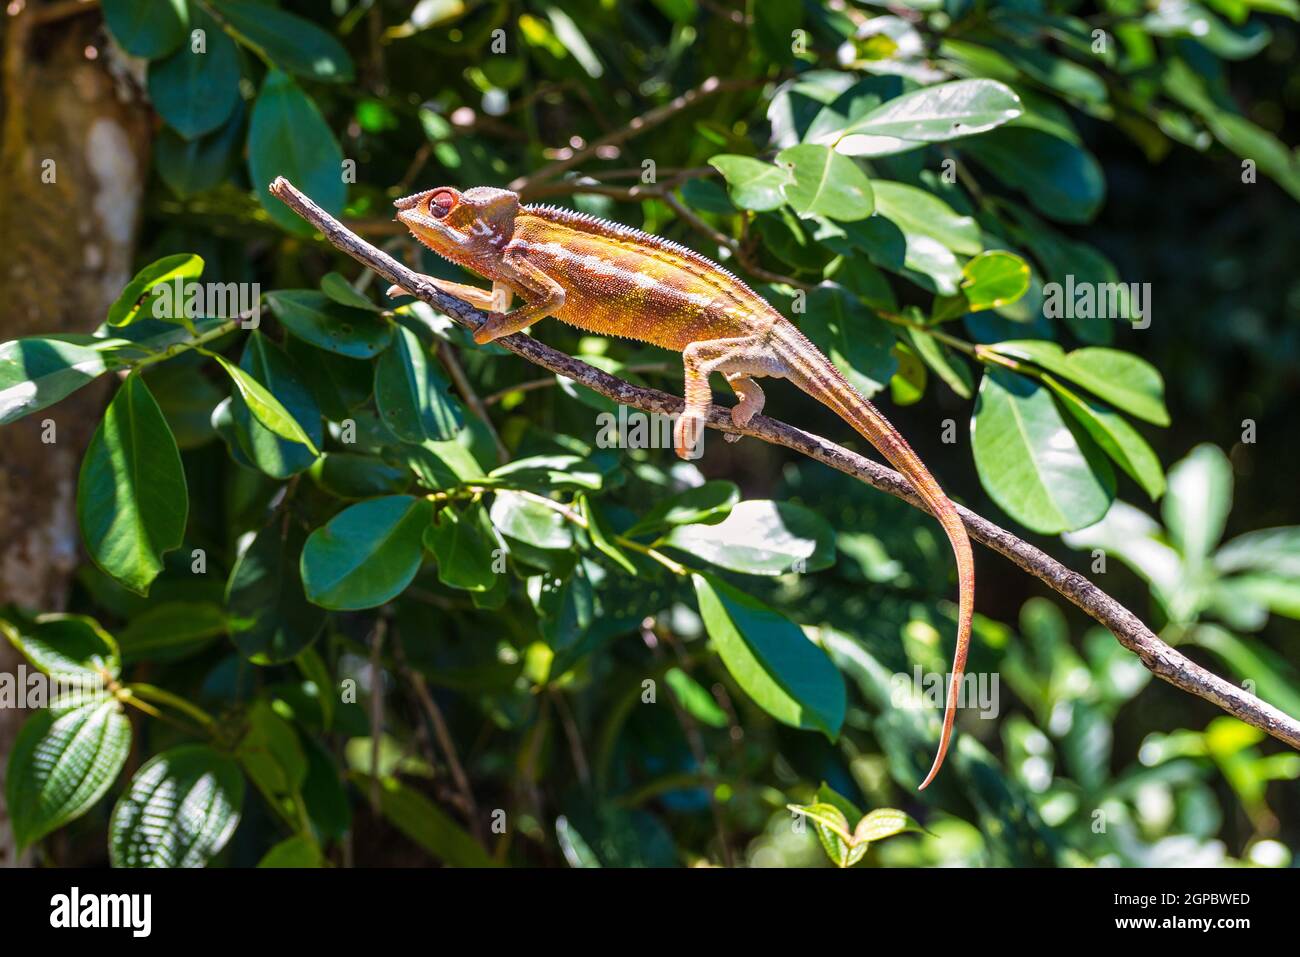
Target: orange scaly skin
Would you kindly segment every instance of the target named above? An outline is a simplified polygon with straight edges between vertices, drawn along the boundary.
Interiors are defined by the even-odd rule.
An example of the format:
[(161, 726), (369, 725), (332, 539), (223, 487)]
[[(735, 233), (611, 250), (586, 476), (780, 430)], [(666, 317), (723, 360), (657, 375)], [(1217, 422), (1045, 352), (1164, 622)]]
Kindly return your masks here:
[[(946, 531), (956, 557), (960, 587), (958, 636), (939, 746), (932, 767), (919, 788), (924, 789), (940, 770), (951, 739), (957, 700), (968, 650), (974, 599), (974, 566), (969, 540), (956, 509), (905, 440), (867, 399), (863, 398), (799, 330), (733, 274), (690, 249), (636, 230), (559, 208), (521, 205), (517, 193), (479, 186), (463, 192), (446, 186), (397, 200), (398, 217), (418, 239), (440, 255), (494, 282), (492, 291), (427, 277), (434, 286), (491, 314), (473, 336), (480, 344), (520, 331), (549, 315), (588, 331), (643, 341), (683, 353), (686, 409), (673, 428), (675, 451), (689, 458), (703, 434), (703, 419), (712, 400), (709, 375), (721, 372), (739, 398), (731, 417), (742, 426), (762, 410), (765, 398), (755, 379), (763, 377), (785, 378), (835, 412), (876, 447), (908, 479)], [(525, 305), (508, 312), (513, 294), (523, 299)]]

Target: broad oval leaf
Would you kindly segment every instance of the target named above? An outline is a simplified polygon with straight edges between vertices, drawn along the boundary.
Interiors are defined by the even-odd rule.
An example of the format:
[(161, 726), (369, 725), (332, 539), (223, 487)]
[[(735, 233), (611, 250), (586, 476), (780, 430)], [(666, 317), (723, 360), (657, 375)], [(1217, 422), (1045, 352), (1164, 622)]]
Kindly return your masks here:
[(169, 127), (162, 129), (155, 141), (154, 162), (160, 178), (178, 197), (187, 198), (213, 188), (223, 182), (236, 165), (236, 154), (243, 141), (245, 109), (241, 100), (229, 118), (222, 126), (206, 135), (187, 140)]
[(665, 540), (667, 544), (726, 569), (742, 573), (768, 575), (813, 571), (829, 567), (835, 560), (834, 533), (828, 523), (813, 511), (792, 503), (763, 500), (753, 500), (738, 503), (721, 523), (709, 525), (686, 525), (674, 527)]
[(924, 830), (911, 816), (900, 810), (892, 808), (878, 808), (869, 812), (860, 819), (854, 829), (853, 838), (855, 843), (878, 841), (897, 834), (907, 832), (923, 832)]
[(307, 601), (298, 562), (303, 552), (305, 537), (294, 522), (285, 527), (277, 520), (261, 530), (237, 560), (227, 584), (225, 599), (229, 614), (232, 640), (243, 655), (259, 662), (273, 663), (290, 660), (313, 643), (325, 625), (326, 611)]
[(104, 19), (115, 40), (131, 55), (147, 59), (162, 57), (178, 47), (186, 38), (189, 21), (186, 0), (102, 0)]
[(962, 291), (972, 312), (1002, 307), (1018, 301), (1030, 288), (1030, 270), (1028, 264), (1019, 256), (1003, 250), (991, 250), (980, 253), (963, 266)]
[(304, 445), (314, 455), (320, 454), (316, 444), (293, 415), (289, 413), (274, 394), (250, 374), (217, 354), (216, 360), (230, 376), (242, 401), (260, 424), (273, 433), (287, 440)]
[(133, 777), (128, 788), (114, 808), (109, 827), (109, 850), (112, 867), (203, 868), (227, 844), (239, 822), (246, 786), (237, 761), (205, 745), (188, 745), (167, 750), (145, 763)]
[(340, 305), (323, 293), (313, 290), (283, 290), (267, 294), (266, 298), (277, 318), (292, 334), (307, 343), (335, 354), (355, 359), (371, 359), (388, 347), (393, 337), (393, 326), (373, 313)]
[(256, 0), (212, 0), (213, 5), (222, 17), (234, 27), (245, 41), (254, 46), (281, 70), (320, 81), (347, 83), (353, 80), (354, 72), (350, 55), (334, 36), (311, 21)]
[(1165, 489), (1165, 477), (1156, 454), (1142, 437), (1122, 416), (1098, 402), (1078, 395), (1050, 375), (1044, 375), (1043, 379), (1051, 387), (1066, 409), (1085, 429), (1102, 450), (1131, 477), (1138, 483), (1153, 501), (1161, 498)]
[(1070, 429), (1047, 388), (1006, 370), (990, 369), (982, 381), (971, 426), (974, 459), (982, 485), (1000, 507), (1028, 529), (1048, 535), (1082, 528), (1095, 522), (1104, 514), (1116, 494), (1114, 474), (1105, 458), (1086, 435), (1083, 441)]
[[(231, 397), (230, 412), (234, 435), (240, 449), (256, 468), (275, 478), (287, 478), (312, 465), (318, 458), (323, 435), (320, 410), (307, 387), (303, 383), (293, 362), (280, 348), (257, 331), (249, 335), (239, 366), (241, 374), (231, 373), (236, 383), (236, 393)], [(302, 433), (295, 438), (285, 434), (296, 431)]]
[(77, 495), (78, 522), (90, 557), (101, 569), (129, 589), (143, 595), (163, 566), (162, 555), (182, 544), (188, 512), (188, 490), (178, 448), (160, 408), (139, 375), (132, 375), (123, 382), (88, 446), (80, 472)]
[(1023, 191), (1033, 206), (1047, 217), (1067, 223), (1084, 223), (1090, 221), (1101, 206), (1105, 193), (1105, 179), (1099, 163), (1090, 153), (1078, 145), (1037, 129), (1009, 127), (972, 139), (962, 149), (1007, 187)]
[(166, 58), (149, 64), (148, 89), (153, 106), (166, 122), (186, 139), (192, 139), (217, 129), (231, 116), (240, 101), (239, 83), (240, 75), (239, 57), (234, 41), (197, 5), (191, 12), (194, 28), (204, 30), (205, 48), (196, 52), (191, 43), (184, 43)]
[(448, 394), (449, 384), (442, 374), (436, 362), (431, 361), (426, 349), (416, 334), (407, 328), (398, 326), (392, 346), (383, 353), (376, 364), (374, 392), (377, 407), (386, 426), (402, 441), (418, 445), (426, 440), (449, 441), (465, 425), (457, 406)]
[(1195, 564), (1204, 561), (1223, 534), (1233, 497), (1233, 472), (1231, 462), (1217, 446), (1202, 443), (1169, 470), (1168, 495), (1163, 504), (1162, 513), (1171, 540), (1189, 562)]
[(958, 214), (948, 203), (926, 190), (903, 183), (877, 179), (873, 184), (878, 214), (894, 222), (906, 236), (922, 236), (932, 238), (954, 253), (974, 255), (983, 249), (979, 225), (973, 217)]
[(347, 500), (358, 500), (403, 492), (410, 485), (411, 476), (408, 470), (391, 464), (378, 457), (349, 452), (326, 452), (310, 468), (310, 475), (319, 487), (335, 497)]
[(98, 349), (52, 338), (25, 338), (0, 344), (0, 426), (52, 405), (92, 381), (107, 370), (104, 355)]
[(197, 652), (227, 632), (227, 618), (220, 606), (212, 602), (174, 601), (155, 605), (133, 619), (119, 633), (118, 639), (123, 658), (128, 661), (147, 659), (158, 661), (176, 660)]
[(1149, 363), (1135, 355), (1120, 350), (1102, 347), (1085, 347), (1066, 354), (1057, 343), (1040, 340), (1009, 340), (993, 345), (994, 350), (1005, 355), (1029, 360), (1049, 371), (1085, 388), (1124, 411), (1152, 424), (1167, 426), (1170, 420), (1164, 401), (1164, 383), (1159, 371)]
[(913, 149), (925, 143), (942, 142), (991, 130), (1021, 115), (1023, 110), (1019, 97), (1009, 87), (995, 80), (981, 78), (960, 80), (919, 89), (888, 101), (854, 122), (830, 140), (837, 152), (852, 156), (881, 156)]
[(301, 573), (307, 599), (322, 607), (337, 610), (354, 610), (379, 606), (399, 595), (416, 575), (423, 559), (423, 532), (428, 523), (432, 506), (426, 499), (398, 495), (368, 500), (349, 506), (309, 536), (301, 557)]
[(25, 722), (14, 743), (7, 770), (6, 799), (17, 844), (22, 848), (85, 813), (105, 794), (122, 769), (130, 749), (131, 728), (119, 702), (112, 698), (101, 698), (57, 716), (49, 710), (37, 711)]
[(486, 511), (480, 503), (473, 503), (461, 513), (447, 507), (440, 510), (424, 532), (424, 542), (437, 559), (439, 581), (450, 587), (478, 592), (488, 591), (496, 583), (497, 575), (495, 569), (497, 540)]
[(93, 619), (85, 616), (65, 614), (48, 614), (37, 617), (33, 628), (20, 630), (0, 621), (0, 627), (12, 643), (35, 666), (51, 677), (69, 676), (74, 677), (101, 676), (110, 679), (118, 678), (121, 668), (121, 655), (116, 641)]
[(496, 492), (490, 512), (491, 522), (502, 534), (540, 549), (551, 550), (568, 549), (573, 543), (572, 532), (563, 516), (557, 511), (527, 496), (508, 490)]
[(792, 181), (791, 173), (786, 169), (746, 156), (727, 154), (720, 154), (710, 158), (708, 162), (721, 173), (727, 182), (731, 199), (741, 208), (759, 211), (768, 211), (780, 208), (785, 202), (784, 187)]
[[(347, 187), (342, 171), (343, 154), (338, 143), (316, 104), (286, 74), (272, 69), (267, 75), (252, 111), (248, 139), (248, 165), (255, 196), (276, 223), (290, 232), (308, 236), (313, 229), (279, 200), (270, 194), (267, 187), (278, 176), (285, 176), (313, 198), (316, 203), (332, 214), (340, 214), (346, 199)], [(276, 12), (264, 4), (250, 4), (263, 14)]]
[(196, 279), (201, 275), (205, 265), (202, 258), (194, 254), (175, 254), (160, 259), (142, 268), (123, 289), (109, 309), (106, 321), (111, 326), (124, 326), (140, 319), (148, 319), (150, 315), (140, 315), (153, 289), (175, 282)]
[(732, 482), (725, 480), (711, 480), (697, 486), (689, 488), (661, 500), (625, 533), (631, 537), (658, 532), (679, 525), (702, 524), (714, 524), (723, 521), (740, 499), (740, 489)]
[(777, 163), (790, 169), (793, 180), (784, 186), (785, 199), (795, 211), (804, 216), (819, 215), (838, 220), (849, 221), (861, 219), (871, 215), (875, 207), (870, 180), (854, 161), (826, 147), (812, 144), (802, 144), (782, 151), (776, 158)]
[(898, 361), (893, 349), (896, 338), (888, 325), (860, 302), (848, 289), (829, 283), (822, 283), (808, 296), (808, 311), (801, 322), (801, 329), (824, 353), (858, 391), (868, 398), (879, 392), (897, 371)]
[(846, 708), (844, 680), (825, 652), (807, 638), (800, 627), (769, 607), (712, 575), (695, 574), (692, 578), (705, 627), (727, 669), (743, 690), (765, 711), (784, 724), (801, 729), (820, 730), (833, 740), (839, 735)]
[[(379, 783), (380, 806), (383, 814), (394, 826), (427, 852), (449, 866), (482, 868), (495, 867), (496, 863), (468, 833), (420, 792), (392, 778), (382, 778)], [(359, 772), (353, 772), (350, 777), (364, 793), (369, 793), (371, 778)]]

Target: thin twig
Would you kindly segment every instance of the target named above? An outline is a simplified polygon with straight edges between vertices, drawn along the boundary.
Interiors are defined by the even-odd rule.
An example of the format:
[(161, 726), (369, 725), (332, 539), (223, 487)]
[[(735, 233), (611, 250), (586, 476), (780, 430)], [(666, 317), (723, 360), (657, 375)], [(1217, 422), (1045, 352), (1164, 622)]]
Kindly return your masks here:
[(509, 460), (510, 454), (491, 419), (486, 407), (486, 403), (478, 395), (459, 361), (455, 348), (449, 343), (442, 341), (438, 347), (438, 354), (458, 391), (471, 410), (485, 425), (495, 446), (499, 460), (503, 464)]
[(454, 741), (442, 712), (429, 690), (423, 675), (413, 669), (403, 666), (433, 727), (435, 734), (461, 798), (473, 832), (480, 842), (484, 843), (482, 825), (470, 780), (461, 762)]
[[(1135, 653), (1149, 670), (1164, 680), (1211, 703), (1300, 751), (1300, 721), (1195, 663), (1160, 639), (1137, 616), (1078, 572), (1074, 572), (1034, 546), (960, 504), (956, 507), (972, 538), (999, 553), (1052, 588), (1110, 630), (1122, 645)], [(269, 187), (273, 193), (324, 234), (332, 245), (472, 330), (480, 327), (487, 315), (437, 289), (423, 277), (354, 235), (281, 176)], [(766, 416), (756, 416), (745, 426), (735, 425), (727, 408), (711, 406), (705, 424), (726, 433), (748, 436), (795, 450), (927, 511), (926, 507), (907, 480), (894, 471), (816, 435)], [(636, 386), (549, 347), (522, 332), (495, 340), (496, 344), (556, 374), (570, 378), (620, 404), (645, 411), (671, 415), (683, 412), (684, 400), (660, 391)]]
[(698, 86), (635, 118), (623, 127), (593, 141), (586, 146), (542, 168), (529, 176), (517, 178), (508, 186), (512, 190), (526, 196), (533, 185), (544, 182), (622, 143), (655, 127), (707, 97), (721, 92), (749, 88), (767, 81), (763, 80), (722, 80), (711, 76)]

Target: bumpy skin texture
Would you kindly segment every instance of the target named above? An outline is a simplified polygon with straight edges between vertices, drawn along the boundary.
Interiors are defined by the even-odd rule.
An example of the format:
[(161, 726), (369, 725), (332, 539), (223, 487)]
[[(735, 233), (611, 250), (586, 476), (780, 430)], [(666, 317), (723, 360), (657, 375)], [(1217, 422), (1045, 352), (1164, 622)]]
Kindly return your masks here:
[[(721, 372), (739, 398), (731, 417), (743, 426), (765, 403), (757, 377), (785, 378), (831, 409), (868, 440), (911, 482), (943, 527), (954, 549), (960, 584), (958, 635), (940, 740), (934, 763), (920, 788), (924, 789), (940, 770), (950, 742), (969, 643), (974, 597), (974, 568), (969, 539), (955, 508), (905, 440), (867, 399), (855, 390), (826, 357), (790, 322), (734, 275), (690, 249), (642, 232), (571, 211), (543, 206), (522, 206), (516, 193), (483, 186), (464, 191), (442, 186), (397, 201), (398, 217), (420, 241), (442, 256), (494, 282), (492, 291), (429, 277), (436, 287), (492, 314), (474, 336), (480, 344), (524, 329), (548, 315), (594, 333), (632, 338), (683, 353), (686, 409), (674, 428), (675, 451), (684, 458), (694, 458), (711, 398), (709, 375)], [(508, 312), (513, 295), (523, 298), (525, 305)]]

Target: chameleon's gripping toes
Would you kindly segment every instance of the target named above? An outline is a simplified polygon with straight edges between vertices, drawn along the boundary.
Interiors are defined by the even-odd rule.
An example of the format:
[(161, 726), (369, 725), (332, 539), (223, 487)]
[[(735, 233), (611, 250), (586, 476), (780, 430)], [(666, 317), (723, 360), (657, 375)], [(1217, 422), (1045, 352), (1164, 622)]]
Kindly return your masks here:
[[(473, 336), (479, 344), (523, 330), (548, 315), (594, 333), (632, 338), (683, 353), (686, 409), (673, 428), (676, 454), (690, 458), (702, 436), (704, 420), (711, 402), (710, 374), (721, 373), (739, 398), (731, 417), (740, 426), (762, 410), (765, 396), (755, 380), (762, 377), (786, 378), (838, 414), (869, 441), (909, 480), (943, 527), (955, 552), (960, 584), (958, 636), (940, 740), (934, 763), (920, 788), (925, 788), (940, 770), (951, 739), (957, 699), (967, 656), (973, 611), (974, 569), (969, 539), (957, 511), (909, 445), (876, 408), (860, 394), (794, 325), (731, 273), (688, 248), (630, 228), (554, 207), (521, 205), (517, 193), (481, 186), (464, 192), (445, 186), (397, 200), (397, 218), (434, 252), (492, 281), (491, 291), (427, 276), (435, 287), (491, 314)], [(514, 295), (524, 300), (521, 307), (509, 309)]]

